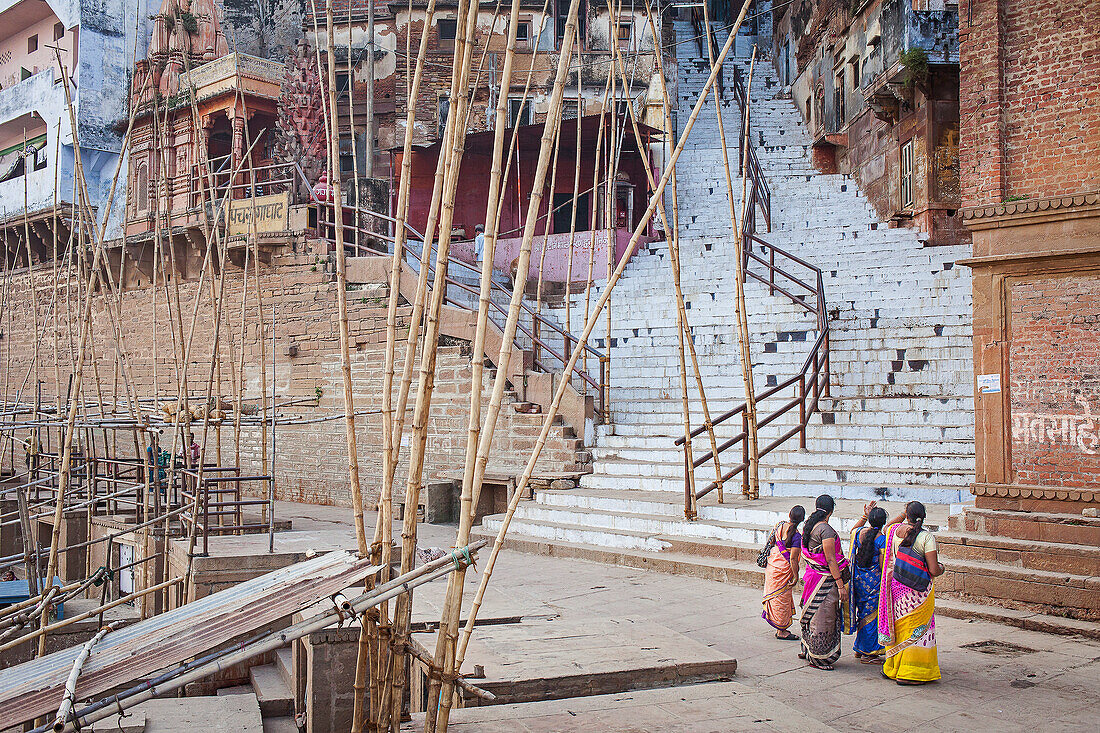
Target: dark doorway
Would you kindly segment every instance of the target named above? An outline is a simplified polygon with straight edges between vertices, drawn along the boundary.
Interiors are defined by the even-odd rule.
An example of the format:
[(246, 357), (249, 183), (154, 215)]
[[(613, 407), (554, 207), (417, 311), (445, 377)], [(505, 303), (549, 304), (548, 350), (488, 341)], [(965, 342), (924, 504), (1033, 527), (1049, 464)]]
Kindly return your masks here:
[[(554, 193), (553, 198), (554, 209), (552, 223), (553, 227), (552, 232), (556, 234), (569, 233), (573, 211), (573, 197), (571, 192), (567, 193)], [(577, 200), (576, 223), (574, 231), (587, 231), (589, 227), (589, 212), (590, 206), (588, 193), (581, 193)]]

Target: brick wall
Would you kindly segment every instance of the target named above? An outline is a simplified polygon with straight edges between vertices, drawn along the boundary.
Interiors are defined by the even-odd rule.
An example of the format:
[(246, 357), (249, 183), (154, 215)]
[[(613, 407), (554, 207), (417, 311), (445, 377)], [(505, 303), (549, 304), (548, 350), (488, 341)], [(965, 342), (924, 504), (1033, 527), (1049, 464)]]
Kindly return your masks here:
[(1042, 198), (1100, 189), (1100, 69), (1100, 3), (1091, 0), (964, 0), (960, 3), (962, 156), (963, 200), (965, 206), (996, 204), (1013, 197)]
[[(262, 269), (260, 283), (263, 302), (270, 393), (272, 313), (275, 321), (274, 379), (279, 418), (311, 420), (332, 415), (336, 419), (275, 427), (278, 497), (315, 503), (347, 503), (349, 495), (335, 284), (327, 261), (299, 254), (278, 259)], [(25, 272), (12, 279), (0, 356), (4, 369), (0, 384), (12, 400), (26, 378), (21, 400), (33, 403), (35, 378), (42, 380), (42, 401), (53, 405), (56, 393), (52, 278), (48, 272), (36, 273), (40, 352), (37, 373), (32, 367), (36, 341), (28, 277)], [(176, 395), (179, 335), (173, 335), (163, 285), (155, 296), (150, 287), (123, 292), (121, 308), (127, 371), (141, 398)], [(429, 428), (426, 480), (461, 468), (465, 449), (471, 369), (467, 344), (453, 343), (440, 349)], [(383, 290), (348, 292), (356, 410), (380, 410), (386, 333), (386, 298)], [(227, 273), (223, 316), (221, 386), (213, 391), (229, 402), (236, 402), (227, 344), (231, 338), (233, 354), (240, 358), (242, 323), (244, 332), (244, 406), (258, 408), (261, 391), (260, 334), (253, 279), (249, 276), (247, 314), (241, 321), (242, 271)], [(502, 410), (487, 471), (519, 473), (532, 452), (543, 416), (516, 413), (509, 402)], [(115, 340), (101, 299), (96, 299), (91, 361), (85, 373), (85, 400), (124, 398), (124, 387), (116, 367)], [(208, 283), (200, 297), (194, 347), (187, 367), (191, 399), (201, 401), (211, 369), (215, 315)], [(367, 498), (376, 497), (381, 477), (381, 415), (371, 414), (357, 418), (362, 487)], [(58, 369), (62, 385), (67, 385), (73, 362), (69, 343), (77, 343), (79, 306), (75, 287), (61, 290), (57, 302)], [(579, 442), (555, 425), (538, 464), (539, 471), (572, 471)], [(261, 427), (253, 422), (241, 430), (241, 464), (245, 471), (260, 473), (262, 458)], [(222, 463), (232, 464), (237, 444), (231, 420), (221, 427)], [(184, 331), (188, 331), (197, 281), (180, 282)], [(408, 307), (400, 309), (400, 333), (407, 329)], [(416, 384), (415, 380), (406, 425), (411, 423)], [(206, 460), (216, 455), (212, 437)], [(486, 371), (486, 404), (492, 384)], [(122, 450), (129, 435), (117, 435)], [(398, 353), (398, 380), (404, 352)], [(404, 463), (398, 480), (405, 481)]]
[(1010, 306), (1011, 331), (1010, 364), (1012, 428), (1011, 456), (1015, 483), (1073, 487), (1100, 486), (1100, 273), (1090, 273), (1018, 281), (1011, 287)]

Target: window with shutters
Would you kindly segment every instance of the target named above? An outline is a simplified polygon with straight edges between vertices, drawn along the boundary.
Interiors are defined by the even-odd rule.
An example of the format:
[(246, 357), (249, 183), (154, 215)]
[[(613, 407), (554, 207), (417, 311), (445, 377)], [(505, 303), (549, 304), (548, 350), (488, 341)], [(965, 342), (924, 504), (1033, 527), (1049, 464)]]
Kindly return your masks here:
[(912, 208), (914, 204), (913, 167), (913, 159), (914, 147), (912, 139), (901, 145), (900, 162), (900, 181), (899, 192), (901, 209), (907, 209)]

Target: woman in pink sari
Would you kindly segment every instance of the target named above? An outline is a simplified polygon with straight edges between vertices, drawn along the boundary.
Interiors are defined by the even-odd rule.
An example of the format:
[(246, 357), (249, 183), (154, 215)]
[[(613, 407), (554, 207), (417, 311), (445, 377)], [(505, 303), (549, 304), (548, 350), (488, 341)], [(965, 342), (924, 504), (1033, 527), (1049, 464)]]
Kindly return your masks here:
[(800, 658), (805, 659), (817, 669), (831, 670), (841, 655), (841, 638), (848, 594), (846, 585), (851, 578), (847, 560), (844, 556), (838, 533), (828, 524), (836, 502), (828, 494), (817, 497), (815, 510), (805, 522), (802, 543), (802, 556), (806, 566), (803, 576), (804, 584), (801, 600), (802, 612), (801, 620), (802, 634)]
[(794, 611), (793, 591), (798, 581), (801, 537), (796, 529), (805, 517), (805, 509), (798, 504), (790, 510), (788, 521), (778, 523), (772, 530), (771, 541), (772, 547), (765, 572), (765, 579), (762, 617), (776, 630), (776, 638), (782, 640), (798, 640), (799, 638), (788, 631), (793, 621)]

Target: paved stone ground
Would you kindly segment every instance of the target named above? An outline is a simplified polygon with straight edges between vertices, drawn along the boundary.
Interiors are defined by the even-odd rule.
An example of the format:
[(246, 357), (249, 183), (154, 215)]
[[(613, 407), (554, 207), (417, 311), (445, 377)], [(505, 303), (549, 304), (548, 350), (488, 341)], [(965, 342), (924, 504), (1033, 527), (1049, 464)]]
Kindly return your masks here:
[[(457, 733), (572, 733), (578, 731), (600, 731), (604, 733), (633, 733), (658, 730), (662, 733), (729, 733), (733, 731), (756, 731), (812, 733), (826, 733), (837, 730), (738, 682), (723, 682), (504, 706), (491, 706), (453, 711), (448, 730)], [(421, 730), (422, 716), (417, 715), (407, 728), (413, 731)]]
[[(874, 731), (883, 730), (1097, 731), (1096, 707), (1100, 700), (1100, 642), (1026, 631), (984, 621), (937, 618), (937, 633), (942, 682), (921, 687), (902, 687), (880, 677), (877, 666), (857, 664), (851, 655), (851, 637), (844, 637), (845, 655), (832, 673), (812, 669), (796, 658), (797, 644), (778, 641), (761, 617), (760, 593), (756, 589), (615, 566), (503, 551), (492, 579), (496, 589), (506, 589), (511, 606), (525, 599), (535, 614), (552, 607), (564, 618), (596, 618), (637, 619), (663, 624), (738, 660), (737, 682), (823, 724), (842, 730)], [(294, 519), (295, 529), (328, 530), (349, 536), (350, 509), (279, 504), (279, 516)], [(454, 539), (454, 526), (421, 525), (421, 545), (448, 546)], [(703, 696), (691, 707), (706, 708), (709, 696)], [(562, 728), (529, 726), (529, 730), (546, 732)], [(468, 588), (475, 587), (479, 572), (469, 576)], [(714, 729), (702, 723), (698, 728), (681, 728), (702, 731)], [(634, 711), (639, 720), (656, 720)], [(617, 730), (647, 730), (636, 725)]]

